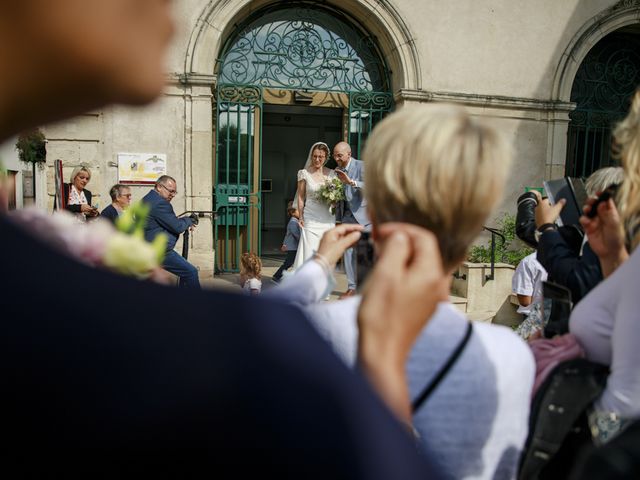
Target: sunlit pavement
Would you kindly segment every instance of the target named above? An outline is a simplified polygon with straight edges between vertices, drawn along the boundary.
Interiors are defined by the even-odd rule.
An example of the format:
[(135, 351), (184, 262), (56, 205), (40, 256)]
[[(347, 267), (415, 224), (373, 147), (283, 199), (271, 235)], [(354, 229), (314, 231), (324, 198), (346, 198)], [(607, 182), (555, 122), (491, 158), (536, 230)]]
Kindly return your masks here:
[[(238, 273), (226, 273), (213, 276), (215, 277), (200, 278), (203, 288), (209, 288), (238, 291), (241, 289)], [(272, 275), (276, 272), (281, 262), (276, 262), (265, 259), (263, 265), (262, 274), (263, 292), (278, 285), (271, 279)], [(346, 291), (347, 287), (346, 275), (338, 269), (334, 274), (337, 284), (335, 289), (330, 296), (330, 300), (336, 300), (340, 295)]]

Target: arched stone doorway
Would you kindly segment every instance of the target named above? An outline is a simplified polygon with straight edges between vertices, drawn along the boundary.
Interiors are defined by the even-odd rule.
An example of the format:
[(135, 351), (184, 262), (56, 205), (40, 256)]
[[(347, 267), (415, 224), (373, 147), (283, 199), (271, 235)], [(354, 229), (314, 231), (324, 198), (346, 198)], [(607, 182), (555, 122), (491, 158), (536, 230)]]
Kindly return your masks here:
[(240, 254), (245, 251), (272, 251), (280, 245), (286, 221), (286, 205), (295, 193), (296, 171), (303, 166), (310, 145), (316, 141), (325, 141), (330, 146), (343, 139), (351, 143), (354, 156), (358, 156), (372, 128), (393, 106), (390, 73), (380, 49), (375, 40), (362, 25), (339, 9), (311, 2), (297, 2), (267, 6), (250, 15), (234, 28), (221, 49), (216, 73), (215, 120), (214, 202), (218, 215), (214, 231), (218, 271), (238, 271)]
[[(610, 163), (610, 120), (615, 122), (621, 108), (628, 108), (624, 106), (611, 107), (617, 100), (625, 96), (623, 84), (629, 82), (623, 78), (634, 76), (627, 67), (634, 63), (633, 54), (625, 57), (616, 54), (616, 50), (627, 50), (627, 46), (621, 45), (619, 41), (624, 37), (636, 42), (639, 34), (640, 3), (636, 0), (621, 0), (592, 18), (577, 31), (561, 55), (554, 79), (552, 94), (552, 100), (558, 106), (550, 125), (549, 148), (551, 155), (546, 178), (556, 178), (563, 175), (587, 175), (594, 170)], [(607, 90), (608, 101), (599, 101), (603, 96), (596, 93), (598, 85), (605, 85), (610, 82), (615, 86)], [(626, 70), (625, 74), (614, 73)]]
[(640, 84), (640, 25), (623, 28), (609, 34), (593, 46), (582, 62), (576, 74), (571, 93), (571, 101), (576, 103), (576, 109), (569, 114), (570, 119), (567, 142), (566, 175), (576, 177), (587, 177), (597, 169), (618, 163), (611, 155), (611, 130), (614, 125), (625, 117), (628, 111), (632, 94)]

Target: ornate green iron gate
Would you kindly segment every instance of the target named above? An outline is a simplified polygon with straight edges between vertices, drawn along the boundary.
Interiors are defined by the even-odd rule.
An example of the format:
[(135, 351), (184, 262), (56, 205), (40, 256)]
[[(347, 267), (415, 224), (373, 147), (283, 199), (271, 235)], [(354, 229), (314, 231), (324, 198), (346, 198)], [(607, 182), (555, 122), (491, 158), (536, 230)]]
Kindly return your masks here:
[(260, 134), (256, 130), (256, 124), (260, 124), (262, 108), (262, 88), (253, 86), (220, 86), (217, 93), (217, 119), (215, 195), (214, 199), (217, 216), (215, 231), (215, 245), (218, 252), (218, 267), (225, 271), (239, 271), (241, 253), (248, 251), (256, 251), (260, 254), (260, 228), (255, 232), (250, 228), (252, 215), (260, 216), (260, 149), (255, 147)]
[(282, 2), (257, 12), (236, 28), (234, 36), (225, 45), (218, 72), (216, 154), (215, 205), (218, 215), (215, 227), (215, 245), (218, 253), (217, 268), (222, 271), (238, 271), (240, 255), (246, 251), (260, 252), (260, 218), (261, 138), (263, 88), (299, 91), (308, 97), (318, 92), (338, 92), (349, 96), (345, 139), (350, 142), (354, 156), (360, 157), (365, 140), (375, 125), (393, 107), (393, 99), (389, 91), (389, 73), (373, 38), (353, 21), (338, 10), (313, 2), (286, 3)]
[(390, 112), (393, 106), (393, 98), (390, 93), (380, 92), (351, 92), (349, 95), (349, 129), (348, 136), (349, 142), (352, 148), (352, 153), (355, 158), (361, 158), (361, 153), (365, 142), (368, 136), (377, 123), (388, 113)]
[(566, 176), (586, 177), (601, 167), (616, 164), (615, 160), (611, 156), (611, 127), (627, 115), (632, 94), (640, 83), (640, 41), (638, 36), (633, 34), (613, 33), (606, 37), (593, 47), (578, 69), (571, 93), (571, 101), (577, 103), (577, 107), (570, 115), (567, 148)]

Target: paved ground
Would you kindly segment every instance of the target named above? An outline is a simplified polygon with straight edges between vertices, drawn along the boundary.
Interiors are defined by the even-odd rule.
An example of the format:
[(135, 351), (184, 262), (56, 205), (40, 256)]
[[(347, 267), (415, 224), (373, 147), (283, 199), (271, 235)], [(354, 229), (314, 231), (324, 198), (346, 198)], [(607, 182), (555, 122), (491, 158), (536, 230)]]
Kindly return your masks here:
[[(213, 277), (203, 278), (200, 279), (203, 287), (208, 288), (231, 290), (237, 291), (241, 289), (239, 282), (239, 274), (218, 274)], [(277, 285), (272, 281), (271, 277), (277, 270), (282, 263), (281, 259), (263, 258), (262, 280), (263, 284), (263, 292)], [(335, 299), (347, 289), (347, 283), (345, 273), (336, 270), (335, 275), (337, 285), (335, 290), (331, 293), (331, 299)]]

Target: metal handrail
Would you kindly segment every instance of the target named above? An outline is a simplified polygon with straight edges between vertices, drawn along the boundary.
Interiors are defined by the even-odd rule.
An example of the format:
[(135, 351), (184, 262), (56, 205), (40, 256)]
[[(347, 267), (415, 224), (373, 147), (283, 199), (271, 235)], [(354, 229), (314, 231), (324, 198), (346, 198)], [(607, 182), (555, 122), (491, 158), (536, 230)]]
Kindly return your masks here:
[(506, 242), (506, 238), (500, 231), (496, 229), (491, 227), (483, 226), (483, 230), (485, 230), (491, 233), (491, 271), (490, 275), (485, 276), (486, 281), (491, 281), (495, 279), (495, 235), (499, 236), (502, 240), (503, 246)]
[[(196, 210), (191, 211), (186, 211), (178, 215), (178, 217), (182, 217), (185, 215), (194, 213), (198, 215), (199, 218), (203, 218), (206, 215), (212, 215), (212, 219), (214, 222), (217, 216), (217, 211)], [(185, 260), (188, 260), (189, 246), (188, 241), (189, 243), (190, 232), (187, 228), (183, 233), (183, 244), (182, 255)]]

